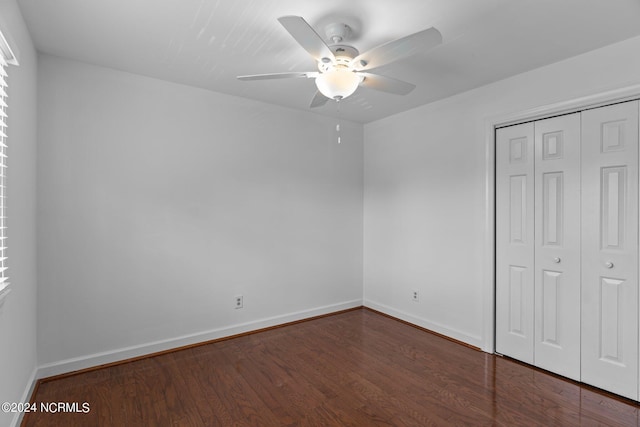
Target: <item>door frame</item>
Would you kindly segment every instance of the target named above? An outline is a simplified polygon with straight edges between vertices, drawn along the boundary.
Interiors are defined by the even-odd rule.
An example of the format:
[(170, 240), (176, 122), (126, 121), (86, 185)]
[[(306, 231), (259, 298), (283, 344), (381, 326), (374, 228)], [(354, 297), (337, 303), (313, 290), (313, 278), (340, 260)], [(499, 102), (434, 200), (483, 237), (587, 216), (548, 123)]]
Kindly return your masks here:
[(489, 117), (485, 119), (485, 207), (484, 239), (485, 243), (483, 263), (484, 267), (483, 280), (483, 339), (482, 350), (488, 353), (495, 353), (495, 322), (496, 312), (495, 307), (496, 285), (495, 262), (496, 241), (495, 236), (495, 174), (496, 170), (495, 153), (495, 132), (497, 128), (572, 113), (616, 103), (640, 99), (640, 84), (629, 86), (569, 100), (541, 106), (526, 110)]

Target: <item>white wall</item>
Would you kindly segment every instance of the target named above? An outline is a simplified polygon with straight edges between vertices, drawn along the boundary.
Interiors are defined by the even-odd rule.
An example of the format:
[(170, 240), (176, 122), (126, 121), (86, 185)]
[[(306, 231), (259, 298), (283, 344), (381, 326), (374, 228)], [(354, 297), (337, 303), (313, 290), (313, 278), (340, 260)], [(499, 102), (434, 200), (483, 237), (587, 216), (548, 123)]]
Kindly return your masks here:
[[(489, 268), (485, 261), (487, 243), (485, 205), (487, 164), (485, 160), (485, 128), (492, 118), (640, 83), (640, 38), (635, 38), (576, 57), (369, 124), (365, 126), (364, 276), (365, 304), (485, 349), (490, 348), (490, 322), (494, 314), (485, 302), (488, 290), (482, 283)], [(419, 290), (419, 302), (411, 302), (411, 292)]]
[[(20, 402), (27, 396), (36, 367), (36, 160), (36, 79), (37, 57), (20, 12), (15, 1), (0, 1), (0, 28), (8, 39), (19, 58), (20, 67), (9, 66), (8, 154), (8, 209), (9, 273), (12, 290), (0, 311), (0, 402)], [(6, 426), (18, 421), (16, 414), (0, 412), (0, 425)]]
[[(337, 145), (334, 119), (44, 55), (39, 57), (38, 233), (38, 354), (45, 375), (318, 314), (362, 304), (362, 125), (343, 123), (342, 144)], [(234, 295), (244, 294), (244, 309), (234, 310)]]

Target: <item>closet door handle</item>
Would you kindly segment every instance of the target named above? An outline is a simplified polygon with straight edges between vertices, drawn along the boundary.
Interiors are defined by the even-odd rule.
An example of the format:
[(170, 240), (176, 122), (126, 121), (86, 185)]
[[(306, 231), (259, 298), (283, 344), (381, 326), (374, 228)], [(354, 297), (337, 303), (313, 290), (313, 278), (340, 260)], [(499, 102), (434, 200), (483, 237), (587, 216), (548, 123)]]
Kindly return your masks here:
[(614, 265), (611, 261), (607, 261), (605, 264), (606, 267), (610, 269), (614, 267)]
[(554, 263), (559, 263), (561, 262), (561, 258), (560, 257), (556, 257), (553, 259)]

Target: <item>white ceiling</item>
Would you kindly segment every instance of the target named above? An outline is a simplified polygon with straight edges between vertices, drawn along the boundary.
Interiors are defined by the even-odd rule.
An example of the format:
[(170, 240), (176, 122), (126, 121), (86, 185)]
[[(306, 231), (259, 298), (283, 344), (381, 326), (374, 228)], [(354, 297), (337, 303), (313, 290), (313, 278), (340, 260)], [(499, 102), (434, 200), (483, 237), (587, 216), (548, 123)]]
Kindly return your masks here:
[[(640, 0), (630, 0), (289, 0), (18, 0), (38, 51), (157, 78), (307, 111), (316, 89), (312, 79), (298, 79), (242, 82), (235, 79), (236, 75), (294, 71), (316, 71), (315, 63), (278, 22), (276, 18), (286, 15), (301, 15), (324, 37), (324, 26), (332, 22), (345, 22), (354, 28), (355, 36), (350, 42), (362, 52), (380, 44), (432, 26), (440, 29), (444, 43), (436, 49), (384, 67), (384, 74), (416, 84), (417, 88), (405, 97), (362, 88), (341, 103), (339, 112), (343, 118), (366, 123), (485, 84), (635, 36), (640, 34)], [(313, 111), (332, 116), (336, 116), (336, 104), (332, 102)]]

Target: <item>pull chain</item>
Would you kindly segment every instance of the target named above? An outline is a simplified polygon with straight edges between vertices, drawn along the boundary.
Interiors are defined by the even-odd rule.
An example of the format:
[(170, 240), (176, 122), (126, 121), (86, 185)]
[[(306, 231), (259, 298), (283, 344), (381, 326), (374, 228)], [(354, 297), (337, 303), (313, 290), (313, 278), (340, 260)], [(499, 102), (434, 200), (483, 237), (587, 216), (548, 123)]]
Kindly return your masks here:
[(337, 138), (338, 145), (339, 144), (341, 143), (340, 124), (340, 101), (338, 98), (336, 101), (337, 105), (337, 108), (338, 122), (336, 126)]

